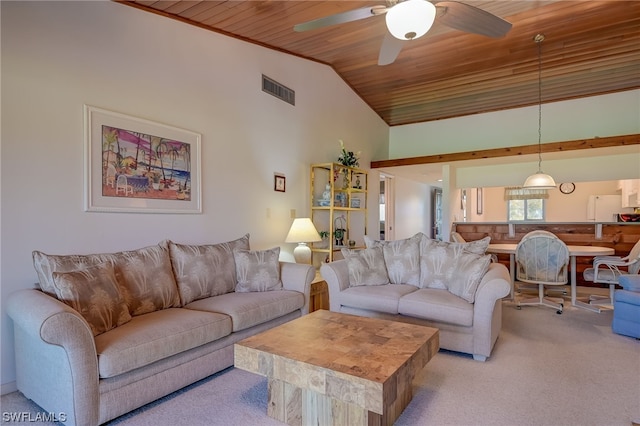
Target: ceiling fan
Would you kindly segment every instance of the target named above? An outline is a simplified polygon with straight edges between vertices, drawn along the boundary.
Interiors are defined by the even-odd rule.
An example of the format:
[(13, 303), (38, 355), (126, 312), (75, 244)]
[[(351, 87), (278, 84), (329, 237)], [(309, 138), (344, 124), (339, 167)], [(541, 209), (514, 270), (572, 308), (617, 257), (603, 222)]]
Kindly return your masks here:
[(470, 5), (454, 1), (403, 0), (387, 0), (387, 5), (376, 5), (352, 10), (320, 18), (303, 23), (294, 26), (294, 31), (301, 32), (338, 24), (354, 21), (385, 14), (385, 18), (388, 30), (381, 47), (378, 60), (378, 65), (386, 65), (394, 62), (406, 42), (416, 39), (424, 35), (431, 27), (435, 19), (447, 26), (465, 32), (496, 38), (503, 37), (511, 29), (512, 24), (495, 15)]

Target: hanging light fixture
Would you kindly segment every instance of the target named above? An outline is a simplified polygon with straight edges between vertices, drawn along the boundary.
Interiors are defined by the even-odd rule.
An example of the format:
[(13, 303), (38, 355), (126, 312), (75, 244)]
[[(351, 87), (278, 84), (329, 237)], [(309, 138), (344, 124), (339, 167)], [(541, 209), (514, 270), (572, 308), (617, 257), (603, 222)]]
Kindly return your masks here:
[(538, 172), (529, 176), (524, 183), (523, 188), (552, 189), (556, 187), (556, 184), (553, 178), (549, 175), (544, 173), (541, 168), (542, 157), (541, 154), (541, 132), (542, 110), (542, 79), (541, 75), (542, 71), (541, 45), (545, 38), (544, 34), (537, 34), (534, 39), (538, 46), (538, 116)]
[(402, 40), (411, 40), (416, 39), (424, 35), (431, 27), (435, 19), (436, 13), (436, 8), (431, 2), (424, 0), (407, 0), (396, 4), (387, 11), (385, 18), (389, 32), (396, 38)]

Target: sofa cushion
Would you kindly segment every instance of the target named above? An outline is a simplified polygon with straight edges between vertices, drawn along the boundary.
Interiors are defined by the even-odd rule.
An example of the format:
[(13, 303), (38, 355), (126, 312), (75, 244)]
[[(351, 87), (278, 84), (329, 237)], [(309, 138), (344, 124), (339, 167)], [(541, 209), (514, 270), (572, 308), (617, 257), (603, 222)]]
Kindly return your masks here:
[(389, 279), (384, 261), (383, 248), (378, 246), (361, 250), (355, 250), (343, 248), (341, 251), (347, 262), (349, 274), (349, 282), (350, 286), (371, 286), (389, 284)]
[(106, 262), (115, 263), (113, 254), (66, 255), (52, 255), (39, 251), (33, 251), (32, 254), (34, 268), (38, 277), (40, 290), (53, 297), (57, 297), (53, 277), (53, 272), (71, 272), (102, 264)]
[(233, 253), (235, 262), (237, 281), (235, 288), (235, 292), (258, 292), (276, 290), (282, 289), (283, 287), (280, 277), (280, 269), (279, 258), (280, 248), (276, 247), (271, 249), (254, 251), (248, 250), (235, 249)]
[(185, 305), (195, 300), (232, 292), (237, 282), (235, 263), (233, 253), (233, 249), (249, 249), (249, 233), (240, 238), (232, 241), (207, 245), (186, 245), (170, 242), (169, 246), (171, 262), (177, 283), (182, 304)]
[(48, 255), (42, 252), (34, 251), (33, 256), (34, 267), (38, 274), (41, 289), (52, 296), (56, 297), (52, 272), (67, 272), (79, 270), (107, 262), (114, 264), (116, 278), (131, 315), (139, 315), (161, 309), (180, 306), (180, 300), (169, 257), (168, 242), (165, 241), (157, 245), (134, 250), (115, 253), (80, 255)]
[(340, 292), (339, 299), (341, 305), (350, 307), (394, 314), (398, 314), (398, 304), (402, 297), (417, 290), (415, 286), (404, 284), (385, 284), (387, 285), (372, 286), (366, 287), (364, 286), (350, 287)]
[(402, 297), (399, 302), (398, 309), (399, 314), (462, 326), (473, 326), (474, 305), (444, 289), (436, 289), (426, 288), (424, 289), (419, 289)]
[(302, 308), (305, 302), (303, 293), (290, 290), (273, 290), (275, 291), (236, 293), (229, 293), (193, 302), (185, 307), (189, 309), (203, 311), (222, 313), (231, 317), (233, 331), (236, 332), (275, 319)]
[(196, 311), (182, 308), (172, 308), (133, 317), (131, 321), (96, 337), (95, 341), (98, 358), (98, 365), (100, 377), (104, 378), (116, 376), (179, 353), (219, 339), (231, 333), (231, 320), (228, 316), (216, 313)]
[(129, 251), (115, 253), (117, 277), (130, 312), (133, 316), (173, 307), (180, 307), (179, 295), (172, 268), (169, 253), (168, 240), (157, 245)]
[(435, 240), (428, 237), (425, 234), (421, 233), (421, 255), (434, 246), (459, 246), (465, 251), (476, 254), (481, 255), (485, 254), (487, 248), (490, 243), (491, 239), (490, 237), (485, 237), (479, 240), (471, 241), (462, 243), (456, 242), (450, 242)]
[(432, 288), (447, 289), (464, 298), (469, 302), (474, 302), (475, 291), (490, 262), (490, 255), (480, 255), (467, 251), (466, 243), (455, 243), (423, 239), (421, 246), (421, 280), (420, 284), (422, 288)]
[(463, 252), (457, 259), (455, 270), (447, 284), (448, 291), (464, 299), (470, 303), (474, 303), (475, 299), (475, 294), (479, 284), (486, 273), (491, 262), (491, 255), (480, 255)]
[(113, 265), (109, 263), (103, 263), (83, 270), (71, 272), (53, 272), (54, 286), (58, 299), (64, 302), (79, 312), (88, 323), (94, 336), (101, 334), (116, 327), (124, 324), (132, 319), (127, 306), (122, 296), (116, 279)]
[(375, 241), (365, 236), (365, 242), (368, 247), (382, 246), (383, 250), (383, 254), (389, 279), (392, 284), (410, 284), (415, 286), (419, 286), (420, 280), (420, 248), (421, 234), (419, 233), (410, 238), (397, 240), (385, 241)]

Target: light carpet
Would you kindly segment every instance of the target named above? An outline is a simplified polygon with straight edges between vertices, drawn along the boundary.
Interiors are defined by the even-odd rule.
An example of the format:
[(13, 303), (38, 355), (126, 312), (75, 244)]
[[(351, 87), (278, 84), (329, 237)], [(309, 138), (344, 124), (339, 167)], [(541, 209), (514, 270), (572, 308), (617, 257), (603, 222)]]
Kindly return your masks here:
[[(538, 307), (525, 307), (517, 311), (513, 302), (504, 302), (503, 328), (492, 355), (485, 363), (474, 361), (470, 356), (441, 350), (427, 365), (414, 382), (414, 398), (396, 422), (399, 426), (420, 425), (515, 425), (556, 426), (561, 425), (602, 426), (629, 425), (640, 418), (640, 341), (611, 333), (611, 311), (599, 314), (568, 306), (562, 315), (556, 315), (553, 309)], [(129, 426), (151, 426), (181, 424), (196, 425), (282, 425), (266, 415), (267, 387), (265, 378), (235, 368), (231, 368), (114, 420), (108, 425)], [(2, 396), (2, 412), (42, 412), (40, 408), (17, 392)]]

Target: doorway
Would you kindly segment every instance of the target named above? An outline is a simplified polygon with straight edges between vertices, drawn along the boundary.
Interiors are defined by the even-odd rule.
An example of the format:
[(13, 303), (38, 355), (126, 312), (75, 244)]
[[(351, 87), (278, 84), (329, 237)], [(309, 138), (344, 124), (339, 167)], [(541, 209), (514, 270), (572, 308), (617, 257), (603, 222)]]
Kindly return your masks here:
[(432, 216), (433, 220), (432, 227), (432, 233), (431, 237), (435, 240), (442, 240), (442, 188), (433, 188), (432, 193)]
[(393, 179), (389, 176), (380, 174), (380, 181), (379, 212), (380, 221), (379, 226), (379, 240), (393, 240), (395, 236), (394, 233), (394, 206)]

